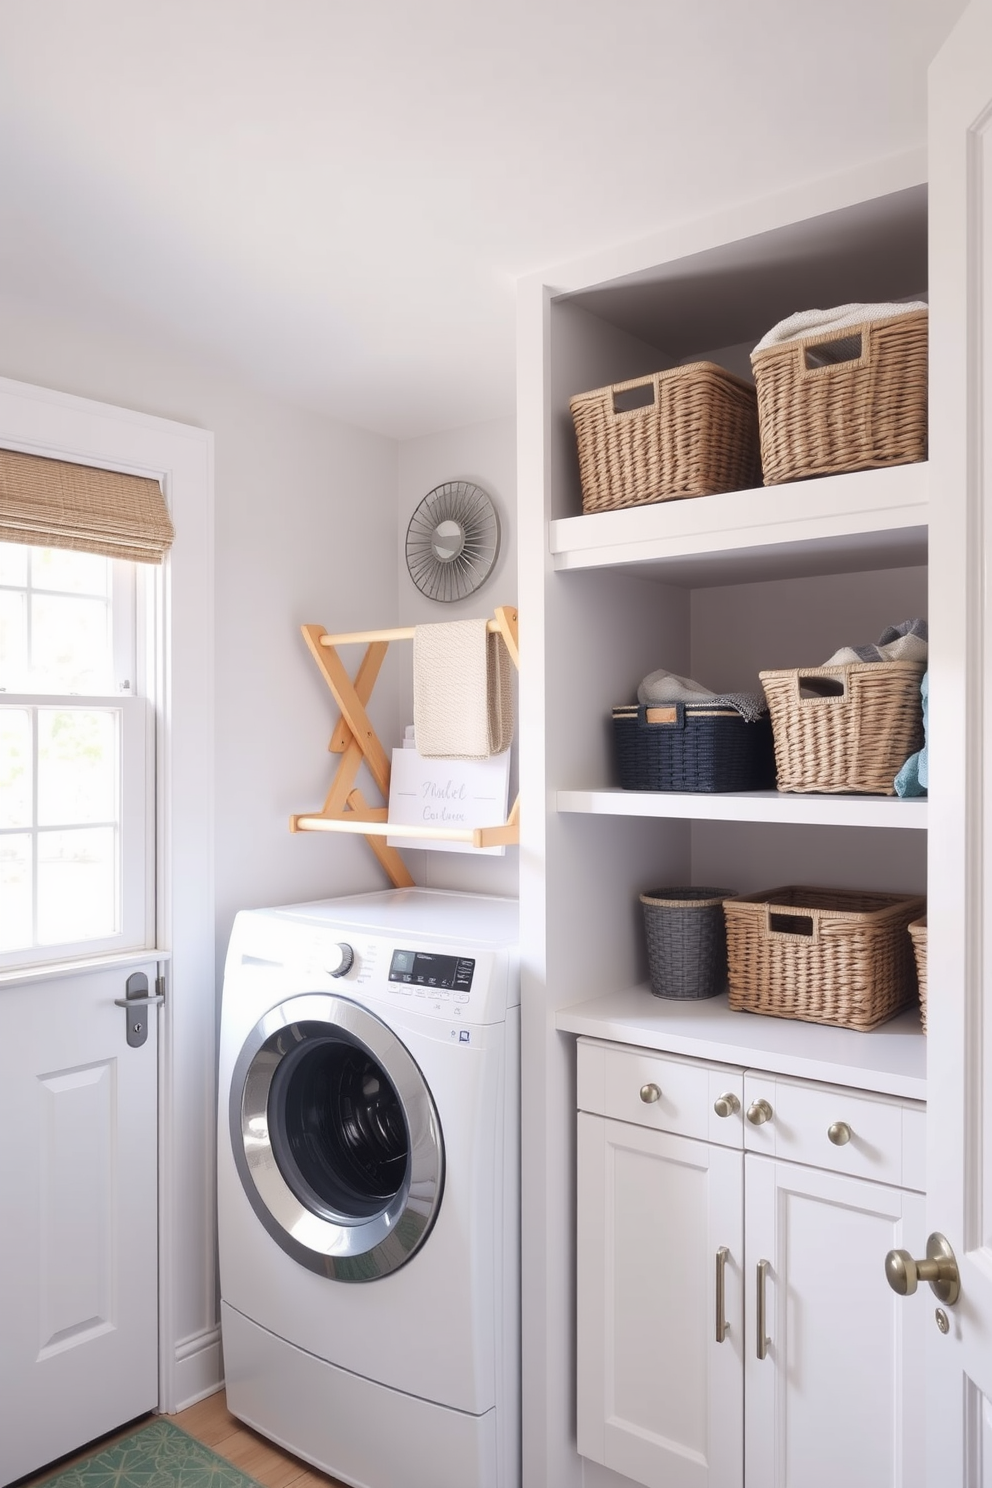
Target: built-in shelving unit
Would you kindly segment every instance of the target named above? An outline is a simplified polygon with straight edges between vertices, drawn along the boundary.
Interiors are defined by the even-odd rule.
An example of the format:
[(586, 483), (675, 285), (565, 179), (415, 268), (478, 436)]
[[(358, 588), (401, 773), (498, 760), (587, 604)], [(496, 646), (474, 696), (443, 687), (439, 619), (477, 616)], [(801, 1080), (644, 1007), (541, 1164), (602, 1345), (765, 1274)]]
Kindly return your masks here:
[[(570, 1350), (573, 1207), (574, 1034), (866, 1092), (880, 1099), (926, 1099), (926, 1041), (914, 1010), (869, 1034), (729, 1011), (725, 998), (685, 1005), (653, 998), (648, 988), (639, 892), (659, 884), (722, 884), (742, 893), (788, 883), (925, 893), (928, 802), (875, 796), (793, 794), (775, 791), (707, 795), (629, 792), (616, 787), (609, 730), (612, 707), (632, 701), (640, 678), (662, 666), (717, 691), (758, 691), (758, 671), (822, 665), (839, 646), (875, 641), (885, 625), (928, 613), (929, 469), (922, 463), (583, 515), (569, 397), (703, 358), (747, 376), (749, 350), (776, 321), (804, 307), (926, 297), (926, 190), (877, 171), (877, 191), (828, 185), (804, 198), (791, 218), (784, 202), (768, 203), (561, 269), (524, 287), (521, 311), (520, 500), (521, 604), (535, 626), (535, 649), (521, 683), (521, 714), (532, 748), (522, 761), (521, 916), (523, 940), (523, 1120), (527, 1139), (523, 1221), (534, 1253), (525, 1270), (524, 1400), (543, 1420), (525, 1423), (525, 1438), (541, 1446), (533, 1478), (575, 1488), (584, 1480), (562, 1377), (575, 1366)], [(621, 1481), (603, 1468), (596, 1488), (618, 1488)]]

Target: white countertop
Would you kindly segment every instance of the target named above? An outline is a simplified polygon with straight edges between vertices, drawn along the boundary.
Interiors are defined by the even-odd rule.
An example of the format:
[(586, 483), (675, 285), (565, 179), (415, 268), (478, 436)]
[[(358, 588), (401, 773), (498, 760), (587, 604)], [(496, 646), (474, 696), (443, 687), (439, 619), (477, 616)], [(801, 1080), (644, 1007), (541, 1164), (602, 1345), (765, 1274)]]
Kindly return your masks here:
[(711, 999), (679, 1001), (657, 998), (643, 985), (560, 1009), (555, 1024), (562, 1031), (652, 1049), (919, 1100), (926, 1100), (926, 1040), (916, 1008), (867, 1033), (729, 1010), (726, 995)]

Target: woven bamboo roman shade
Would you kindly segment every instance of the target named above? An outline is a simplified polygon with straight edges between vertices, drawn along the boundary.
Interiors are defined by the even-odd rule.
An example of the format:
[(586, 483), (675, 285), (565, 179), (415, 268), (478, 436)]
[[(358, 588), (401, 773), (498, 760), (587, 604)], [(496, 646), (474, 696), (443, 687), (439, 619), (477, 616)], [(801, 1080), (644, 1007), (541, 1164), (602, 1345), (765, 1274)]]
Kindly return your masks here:
[(0, 449), (0, 540), (40, 546), (69, 548), (147, 563), (160, 563), (174, 540), (174, 530), (160, 485), (155, 480), (8, 450)]

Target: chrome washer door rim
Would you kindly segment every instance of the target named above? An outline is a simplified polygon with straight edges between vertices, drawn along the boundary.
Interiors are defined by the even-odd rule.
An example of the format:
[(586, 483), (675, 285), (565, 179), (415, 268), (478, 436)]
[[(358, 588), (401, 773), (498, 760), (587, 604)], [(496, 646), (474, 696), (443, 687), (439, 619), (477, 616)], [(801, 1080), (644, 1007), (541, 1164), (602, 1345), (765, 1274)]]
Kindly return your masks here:
[[(333, 994), (312, 993), (295, 996), (267, 1011), (248, 1035), (233, 1071), (229, 1108), (232, 1149), (242, 1184), (254, 1211), (272, 1238), (301, 1265), (338, 1281), (370, 1281), (391, 1273), (410, 1260), (426, 1239), (437, 1216), (443, 1190), (444, 1172), (443, 1142), (439, 1118), (430, 1092), (418, 1065), (397, 1035), (378, 1016), (353, 1001)], [(316, 1210), (305, 1204), (287, 1182), (279, 1166), (270, 1133), (269, 1097), (278, 1065), (308, 1037), (300, 1025), (320, 1025), (322, 1040), (349, 1044), (364, 1052), (380, 1067), (394, 1089), (407, 1127), (408, 1151), (406, 1175), (395, 1195), (367, 1218)]]

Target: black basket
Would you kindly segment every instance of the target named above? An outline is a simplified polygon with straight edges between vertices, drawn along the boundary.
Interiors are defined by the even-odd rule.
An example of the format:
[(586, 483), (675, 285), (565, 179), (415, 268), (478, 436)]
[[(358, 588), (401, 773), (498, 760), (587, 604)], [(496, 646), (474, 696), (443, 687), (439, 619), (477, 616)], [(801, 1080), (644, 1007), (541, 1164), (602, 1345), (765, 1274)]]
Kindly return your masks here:
[(767, 789), (776, 785), (773, 736), (769, 715), (764, 714), (755, 722), (746, 721), (734, 708), (675, 703), (621, 706), (613, 709), (614, 748), (619, 784), (624, 789), (645, 791), (722, 792)]
[(656, 997), (685, 1000), (710, 998), (726, 990), (728, 982), (727, 942), (723, 900), (733, 896), (734, 891), (711, 888), (666, 887), (648, 891), (640, 895), (644, 918), (651, 990)]

